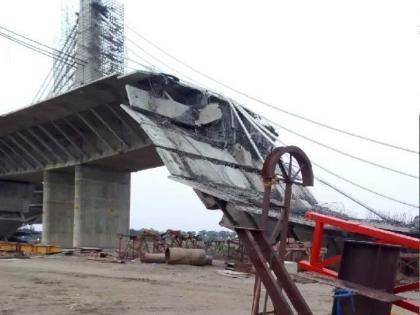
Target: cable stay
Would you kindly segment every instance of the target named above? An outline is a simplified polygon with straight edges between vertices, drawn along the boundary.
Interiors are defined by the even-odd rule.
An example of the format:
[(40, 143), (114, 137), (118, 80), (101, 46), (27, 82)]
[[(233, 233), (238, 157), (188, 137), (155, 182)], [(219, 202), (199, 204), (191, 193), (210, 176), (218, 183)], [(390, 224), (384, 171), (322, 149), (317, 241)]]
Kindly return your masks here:
[[(278, 139), (276, 135), (275, 135), (262, 124), (248, 113), (242, 106), (234, 104), (235, 106), (240, 113), (249, 121), (257, 131), (259, 131), (273, 146), (277, 146), (277, 142), (283, 145), (288, 145)], [(364, 186), (358, 184), (336, 173), (331, 171), (325, 167), (316, 162), (312, 161), (312, 164), (334, 176), (355, 186), (361, 189), (386, 199), (415, 208), (419, 208), (419, 206), (402, 201), (397, 199), (375, 191), (371, 189)], [(331, 188), (359, 205), (363, 207), (370, 212), (374, 214), (380, 218), (387, 221), (394, 221), (387, 217), (371, 207), (357, 199), (351, 195), (343, 191), (334, 185), (323, 179), (319, 178), (316, 176), (314, 177), (321, 183)]]
[(57, 56), (53, 53), (47, 50), (43, 49), (31, 44), (25, 42), (7, 34), (0, 32), (0, 36), (1, 36), (14, 42), (20, 45), (30, 49), (43, 55), (54, 59), (59, 60), (64, 62), (62, 58)]
[(126, 40), (142, 51), (145, 54), (151, 58), (164, 66), (175, 73), (193, 82), (195, 81), (194, 79), (180, 72), (176, 69), (166, 63), (160, 59), (156, 57), (152, 54), (147, 51), (132, 40), (130, 38), (126, 37)]
[(48, 96), (52, 96), (64, 91), (64, 90), (68, 85), (75, 74), (76, 68), (75, 60), (72, 60), (74, 56), (75, 52), (74, 51), (76, 44), (77, 26), (75, 25), (69, 33), (64, 42), (61, 50), (59, 50), (64, 52), (64, 56), (60, 60), (56, 60), (51, 68), (51, 69), (42, 83), (33, 100), (32, 103), (35, 103)]
[(42, 47), (53, 54), (57, 54), (60, 57), (66, 56), (76, 60), (76, 63), (80, 65), (89, 63), (87, 61), (71, 55), (62, 51), (49, 46), (37, 41), (25, 36), (15, 32), (2, 26), (0, 26), (0, 30), (1, 29), (14, 35), (14, 36), (7, 34), (5, 35), (11, 36), (15, 38), (19, 40), (23, 39)]
[(159, 69), (151, 62), (147, 60), (143, 57), (138, 54), (132, 49), (129, 48), (131, 47), (126, 46), (127, 51), (135, 57), (139, 59), (141, 62), (136, 61), (138, 60), (131, 59), (127, 57), (125, 59), (128, 61), (130, 61), (137, 64), (150, 71), (155, 71)]
[(419, 152), (415, 150), (368, 137), (330, 125), (320, 122), (277, 106), (273, 105), (258, 98), (243, 92), (214, 78), (199, 70), (191, 66), (185, 62), (174, 56), (145, 37), (137, 32), (132, 28), (126, 24), (126, 28), (143, 40), (161, 52), (184, 66), (194, 72), (209, 80), (218, 84), (232, 91), (249, 99), (257, 102), (268, 107), (281, 112), (288, 115), (327, 129), (366, 141), (391, 148), (407, 152), (414, 154), (419, 154)]
[[(262, 115), (259, 115), (274, 125), (300, 137), (308, 141), (310, 141), (325, 148), (342, 155), (379, 168), (401, 175), (416, 179), (420, 178), (413, 174), (406, 172), (375, 162), (371, 161), (349, 153), (333, 147), (313, 139), (305, 136), (290, 129), (285, 127)], [(127, 39), (131, 42), (145, 53), (151, 57), (169, 68), (174, 71), (184, 76), (183, 73), (172, 67), (170, 67), (165, 63), (164, 63), (159, 59), (155, 57), (130, 39)], [(224, 97), (218, 93), (212, 93), (219, 96)], [(195, 81), (199, 85), (201, 84), (190, 78), (188, 79)]]
[(351, 195), (345, 192), (334, 185), (318, 177), (314, 178), (322, 184), (327, 186), (356, 203), (375, 215), (385, 221), (396, 221), (382, 214), (378, 211), (357, 199)]
[(415, 175), (386, 166), (360, 157), (354, 155), (349, 153), (335, 148), (306, 136), (301, 134), (275, 122), (269, 119), (264, 117), (266, 119), (271, 123), (284, 130), (299, 137), (316, 144), (323, 147), (340, 154), (345, 156), (376, 167), (384, 169), (391, 172), (409, 177), (416, 179), (419, 179), (419, 177)]

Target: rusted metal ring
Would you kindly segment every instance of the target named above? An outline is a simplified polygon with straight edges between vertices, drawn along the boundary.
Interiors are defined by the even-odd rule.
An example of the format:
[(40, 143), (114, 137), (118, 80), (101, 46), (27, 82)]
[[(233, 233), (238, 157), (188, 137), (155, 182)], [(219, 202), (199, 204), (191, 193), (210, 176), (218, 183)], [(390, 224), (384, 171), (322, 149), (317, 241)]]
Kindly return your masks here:
[[(312, 168), (312, 164), (306, 154), (299, 147), (293, 146), (285, 146), (276, 148), (268, 155), (263, 165), (262, 172), (262, 176), (264, 183), (270, 183), (276, 177), (275, 170), (281, 159), (284, 154), (290, 154), (297, 162), (299, 166), (302, 177), (302, 186), (312, 186), (314, 181)], [(280, 168), (284, 179), (288, 181), (288, 175), (283, 168)]]

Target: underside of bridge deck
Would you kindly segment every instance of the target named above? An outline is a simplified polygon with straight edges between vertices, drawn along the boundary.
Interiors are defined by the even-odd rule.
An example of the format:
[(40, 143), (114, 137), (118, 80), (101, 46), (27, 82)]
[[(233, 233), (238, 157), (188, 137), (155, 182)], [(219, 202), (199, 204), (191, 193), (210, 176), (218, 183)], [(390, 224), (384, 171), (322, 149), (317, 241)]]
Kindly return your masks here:
[[(15, 204), (21, 206), (4, 208), (0, 219), (8, 219), (6, 223), (11, 229), (0, 229), (0, 237), (8, 235), (27, 220), (20, 214), (27, 213), (33, 198), (34, 187), (41, 187), (42, 197), (43, 242), (69, 247), (78, 246), (91, 246), (112, 247), (116, 246), (116, 233), (127, 233), (129, 229), (130, 191), (130, 173), (163, 165), (161, 160), (149, 138), (139, 126), (126, 112), (121, 109), (120, 104), (126, 102), (124, 83), (130, 82), (130, 76), (121, 82), (116, 76), (111, 76), (14, 113), (0, 117), (0, 184), (5, 187), (30, 187), (26, 194), (9, 194), (7, 200), (15, 199)], [(18, 218), (13, 227), (5, 213), (12, 212)], [(6, 196), (0, 195), (0, 202), (5, 202)]]

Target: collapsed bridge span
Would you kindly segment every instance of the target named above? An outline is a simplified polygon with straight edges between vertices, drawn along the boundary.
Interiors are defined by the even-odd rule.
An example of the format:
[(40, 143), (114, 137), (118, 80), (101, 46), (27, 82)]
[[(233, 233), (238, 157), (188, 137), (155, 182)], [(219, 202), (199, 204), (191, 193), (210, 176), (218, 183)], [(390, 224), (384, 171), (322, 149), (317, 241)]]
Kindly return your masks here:
[[(23, 205), (10, 207), (10, 196), (0, 190), (0, 225), (7, 221), (7, 225), (15, 228), (26, 222), (25, 216), (19, 215), (13, 222), (7, 218), (11, 212), (29, 213), (33, 195), (26, 190), (42, 191), (43, 241), (67, 247), (80, 246), (116, 247), (116, 234), (127, 234), (129, 229), (130, 201), (130, 172), (166, 165), (173, 179), (192, 187), (208, 209), (218, 209), (222, 201), (226, 210), (221, 223), (225, 225), (257, 226), (259, 218), (264, 187), (260, 175), (263, 160), (273, 148), (272, 139), (278, 136), (273, 128), (254, 113), (224, 97), (197, 87), (182, 83), (175, 77), (164, 74), (137, 71), (126, 75), (113, 75), (93, 82), (21, 110), (0, 117), (0, 179), (2, 187), (14, 185), (25, 191), (25, 197), (15, 195), (15, 199), (24, 199)], [(316, 200), (307, 188), (296, 185), (293, 189), (291, 223), (297, 238), (306, 238), (312, 223), (303, 219), (303, 212), (309, 208), (333, 214), (332, 210), (319, 207)], [(279, 182), (268, 215), (277, 219), (285, 188)], [(11, 229), (0, 229), (0, 236), (7, 237)]]

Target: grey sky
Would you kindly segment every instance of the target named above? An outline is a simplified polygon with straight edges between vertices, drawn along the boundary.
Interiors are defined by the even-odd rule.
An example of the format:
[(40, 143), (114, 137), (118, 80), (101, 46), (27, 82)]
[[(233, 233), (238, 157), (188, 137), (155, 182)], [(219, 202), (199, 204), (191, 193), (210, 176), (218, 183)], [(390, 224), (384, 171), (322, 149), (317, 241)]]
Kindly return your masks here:
[[(127, 0), (125, 10), (127, 24), (171, 53), (195, 67), (221, 81), (276, 105), (325, 123), (400, 145), (418, 149), (419, 138), (418, 119), (420, 104), (420, 43), (419, 27), (420, 1), (226, 1), (143, 1)], [(167, 170), (155, 169), (132, 175), (132, 227), (179, 228), (191, 230), (208, 229), (219, 229), (220, 211), (206, 211), (190, 189), (167, 179)], [(170, 63), (176, 68), (213, 89), (234, 97), (253, 109), (296, 131), (353, 154), (418, 175), (418, 156), (388, 149), (331, 132), (290, 117), (238, 96), (176, 64)], [(0, 115), (29, 104), (52, 64), (50, 59), (0, 38)], [(396, 175), (344, 157), (280, 130), (281, 138), (284, 142), (302, 147), (311, 159), (350, 179), (394, 197), (418, 204), (419, 191), (418, 180)], [(59, 36), (62, 1), (50, 0), (36, 1), (15, 0), (3, 1), (0, 13), (0, 24), (51, 46)], [(415, 215), (419, 211), (371, 195), (332, 177), (315, 167), (315, 174), (330, 181), (377, 209), (386, 213)], [(320, 202), (337, 202), (354, 214), (365, 215), (366, 211), (345, 198), (316, 182), (313, 191)], [(138, 39), (138, 43), (169, 63), (168, 59)], [(131, 40), (137, 40), (135, 35), (127, 29), (126, 34)]]

